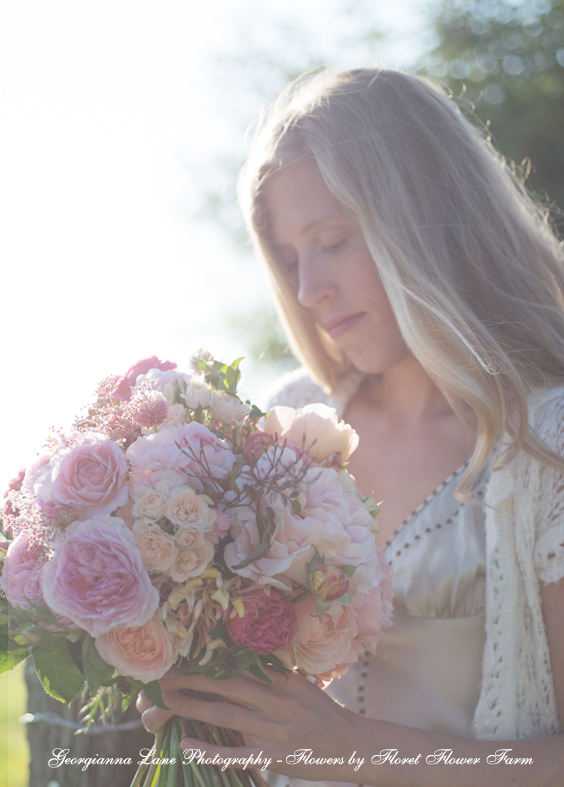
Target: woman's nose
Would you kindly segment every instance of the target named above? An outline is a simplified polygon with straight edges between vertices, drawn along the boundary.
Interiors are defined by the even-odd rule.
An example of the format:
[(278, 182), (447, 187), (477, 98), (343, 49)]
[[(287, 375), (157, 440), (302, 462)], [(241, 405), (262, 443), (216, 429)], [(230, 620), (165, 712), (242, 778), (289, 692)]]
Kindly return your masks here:
[(319, 262), (309, 258), (298, 261), (298, 278), (299, 276), (297, 299), (300, 304), (305, 308), (314, 308), (335, 295), (336, 291), (335, 285), (327, 275), (326, 267)]

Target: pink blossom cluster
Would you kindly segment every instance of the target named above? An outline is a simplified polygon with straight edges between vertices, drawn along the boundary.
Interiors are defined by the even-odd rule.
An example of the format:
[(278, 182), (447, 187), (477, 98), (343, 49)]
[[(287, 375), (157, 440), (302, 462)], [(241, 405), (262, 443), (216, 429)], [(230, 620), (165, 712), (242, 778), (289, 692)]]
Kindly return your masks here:
[[(203, 371), (195, 366), (189, 375), (178, 371), (175, 364), (152, 357), (133, 365), (123, 376), (106, 378), (99, 386), (97, 403), (11, 483), (3, 514), (13, 536), (4, 557), (0, 586), (11, 606), (32, 616), (38, 604), (53, 614), (52, 631), (63, 626), (94, 637), (98, 654), (121, 675), (146, 682), (159, 678), (178, 660), (203, 666), (237, 657), (229, 650), (240, 646), (262, 656), (273, 653), (286, 667), (329, 678), (343, 674), (364, 649), (373, 650), (383, 629), (391, 623), (391, 583), (382, 550), (375, 545), (374, 506), (362, 497), (343, 465), (358, 442), (355, 432), (322, 404), (300, 409), (274, 408), (265, 421), (229, 388), (211, 384), (218, 372), (207, 354)], [(220, 623), (227, 629), (228, 642), (210, 634)]]

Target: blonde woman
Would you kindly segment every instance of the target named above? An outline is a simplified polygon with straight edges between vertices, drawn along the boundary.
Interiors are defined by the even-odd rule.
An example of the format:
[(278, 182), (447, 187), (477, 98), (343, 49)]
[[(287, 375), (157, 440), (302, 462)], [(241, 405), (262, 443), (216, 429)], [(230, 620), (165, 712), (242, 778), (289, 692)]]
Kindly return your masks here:
[[(307, 371), (290, 376), (272, 402), (297, 407), (320, 399), (334, 405), (361, 437), (349, 467), (362, 491), (383, 500), (379, 539), (393, 568), (394, 626), (383, 633), (375, 656), (366, 655), (324, 693), (297, 674), (287, 680), (274, 674), (271, 688), (246, 675), (222, 684), (223, 701), (212, 703), (176, 692), (181, 688), (218, 692), (213, 680), (173, 675), (162, 683), (175, 713), (242, 730), (248, 746), (233, 751), (207, 747), (208, 755), (269, 757), (271, 770), (298, 780), (399, 785), (564, 785), (564, 269), (562, 253), (549, 225), (504, 162), (436, 85), (422, 78), (394, 70), (325, 71), (291, 86), (276, 102), (259, 127), (241, 179), (241, 202), (256, 249), (268, 266), (280, 312), (295, 351)], [(154, 731), (169, 717), (142, 697), (139, 703), (147, 727)], [(313, 759), (290, 755), (299, 750), (312, 750)]]

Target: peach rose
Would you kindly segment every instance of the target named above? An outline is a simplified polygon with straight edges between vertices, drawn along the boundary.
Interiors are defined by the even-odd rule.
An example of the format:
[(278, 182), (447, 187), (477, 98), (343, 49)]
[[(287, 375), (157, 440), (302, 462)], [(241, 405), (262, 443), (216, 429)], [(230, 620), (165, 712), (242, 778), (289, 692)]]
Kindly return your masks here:
[(174, 664), (176, 657), (173, 647), (175, 636), (168, 631), (159, 620), (152, 618), (141, 627), (121, 628), (113, 629), (106, 633), (98, 636), (95, 641), (96, 648), (102, 659), (115, 668), (122, 675), (147, 683), (161, 678)]
[(191, 578), (200, 576), (213, 558), (214, 552), (213, 545), (208, 541), (204, 539), (201, 544), (190, 548), (182, 548), (178, 550), (177, 558), (168, 572), (169, 576), (176, 582), (183, 582)]
[(213, 530), (217, 513), (209, 508), (208, 503), (212, 502), (209, 497), (197, 494), (191, 487), (183, 486), (173, 491), (166, 507), (166, 515), (171, 522), (184, 528), (201, 530), (205, 532)]
[(357, 635), (356, 615), (349, 605), (341, 605), (335, 615), (325, 613), (318, 617), (315, 616), (317, 602), (313, 597), (297, 605), (297, 611), (299, 623), (298, 642), (292, 646), (297, 667), (307, 673), (315, 675), (334, 671), (337, 667), (341, 668), (340, 675), (359, 657), (353, 640)]
[(320, 463), (326, 460), (332, 453), (341, 452), (341, 462), (345, 463), (357, 447), (359, 442), (358, 436), (354, 429), (343, 421), (339, 421), (336, 410), (318, 402), (296, 410), (290, 407), (276, 406), (272, 408), (264, 425), (264, 432), (281, 440), (287, 440), (305, 448), (311, 458), (315, 461)]
[(140, 552), (144, 568), (149, 572), (165, 572), (172, 566), (177, 557), (178, 552), (173, 536), (166, 533), (156, 524), (150, 525), (142, 520), (137, 520), (133, 525), (133, 530), (136, 545)]
[(186, 528), (179, 528), (174, 537), (175, 542), (178, 547), (182, 549), (192, 549), (199, 546), (204, 542), (205, 536), (203, 532), (198, 530), (193, 530)]

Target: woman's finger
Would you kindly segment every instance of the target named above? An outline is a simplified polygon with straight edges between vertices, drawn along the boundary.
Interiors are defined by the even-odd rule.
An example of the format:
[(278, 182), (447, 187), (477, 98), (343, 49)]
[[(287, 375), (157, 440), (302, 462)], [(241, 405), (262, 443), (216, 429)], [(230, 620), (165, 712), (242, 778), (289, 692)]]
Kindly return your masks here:
[(141, 691), (138, 696), (136, 702), (136, 708), (142, 715), (145, 711), (154, 706), (154, 703), (148, 699), (143, 691)]
[(142, 712), (141, 720), (149, 733), (157, 734), (166, 723), (170, 719), (177, 713), (174, 711), (168, 711), (161, 709), (154, 705), (153, 705)]
[(227, 680), (219, 681), (199, 675), (185, 676), (180, 672), (169, 678), (164, 678), (160, 680), (162, 692), (175, 691), (182, 689), (189, 689), (222, 696), (233, 701), (259, 710), (272, 703), (277, 694), (279, 688), (284, 694), (291, 688), (297, 688), (297, 681), (301, 686), (305, 681), (303, 677), (293, 674), (288, 676), (275, 670), (269, 670), (269, 676), (274, 683), (266, 684), (250, 674), (243, 674)]
[(184, 695), (180, 692), (168, 692), (163, 695), (163, 699), (166, 705), (173, 710), (176, 715), (194, 719), (198, 721), (232, 729), (262, 739), (275, 740), (278, 736), (280, 726), (278, 722), (271, 722), (259, 713), (251, 711), (244, 707), (226, 702), (210, 702)]

